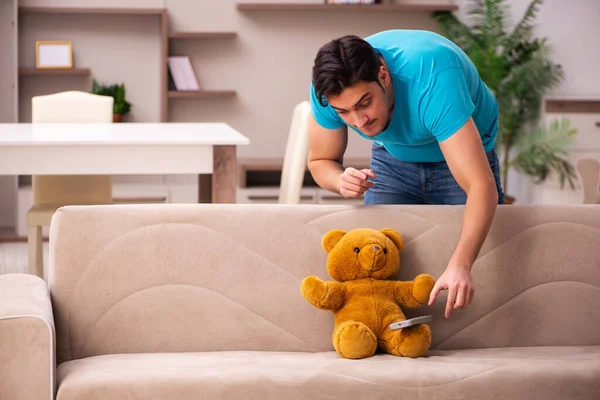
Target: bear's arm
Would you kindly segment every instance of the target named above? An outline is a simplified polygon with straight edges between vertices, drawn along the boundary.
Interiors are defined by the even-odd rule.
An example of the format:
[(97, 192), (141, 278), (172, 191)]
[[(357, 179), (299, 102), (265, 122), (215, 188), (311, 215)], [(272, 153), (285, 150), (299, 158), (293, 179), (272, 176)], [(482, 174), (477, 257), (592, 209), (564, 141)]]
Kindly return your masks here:
[(325, 282), (315, 276), (309, 276), (303, 280), (301, 287), (301, 293), (307, 300), (310, 303), (314, 306), (321, 309), (334, 311), (337, 310), (343, 306), (345, 301), (346, 293), (345, 285), (343, 283), (332, 281)]
[(415, 308), (420, 307), (428, 302), (429, 297), (435, 283), (435, 279), (431, 275), (425, 274), (420, 274), (412, 281), (399, 281), (394, 283), (394, 294), (399, 304), (409, 308)]

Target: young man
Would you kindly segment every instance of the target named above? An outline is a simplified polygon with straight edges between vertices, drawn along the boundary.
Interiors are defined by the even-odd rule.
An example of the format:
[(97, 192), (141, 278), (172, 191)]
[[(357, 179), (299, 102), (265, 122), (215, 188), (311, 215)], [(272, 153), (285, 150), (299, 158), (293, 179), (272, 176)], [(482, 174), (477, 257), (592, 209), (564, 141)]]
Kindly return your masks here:
[[(438, 279), (430, 297), (429, 304), (433, 304), (440, 290), (448, 290), (445, 316), (449, 318), (451, 310), (469, 307), (474, 294), (471, 268), (488, 233), (497, 205), (503, 203), (503, 193), (500, 182), (498, 160), (494, 149), (497, 132), (498, 106), (494, 96), (481, 79), (474, 65), (457, 45), (431, 31), (393, 30), (379, 33), (364, 39), (351, 35), (332, 40), (321, 48), (315, 58), (310, 96), (313, 119), (310, 124), (308, 168), (319, 186), (348, 198), (364, 196), (364, 204), (465, 204), (462, 231), (454, 252), (444, 272)], [(342, 166), (347, 143), (348, 127), (362, 137), (373, 141), (371, 168), (360, 170)]]

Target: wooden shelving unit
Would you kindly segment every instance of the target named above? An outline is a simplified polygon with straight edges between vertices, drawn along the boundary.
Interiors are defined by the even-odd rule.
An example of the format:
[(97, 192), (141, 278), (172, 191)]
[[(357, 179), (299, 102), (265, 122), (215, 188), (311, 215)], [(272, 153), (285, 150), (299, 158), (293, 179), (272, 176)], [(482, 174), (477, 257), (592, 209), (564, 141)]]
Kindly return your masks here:
[(600, 113), (600, 101), (591, 99), (546, 99), (546, 112), (561, 113)]
[(230, 90), (211, 90), (189, 91), (178, 91), (170, 90), (168, 93), (168, 98), (174, 99), (177, 98), (211, 98), (232, 97), (237, 95), (236, 91)]
[(235, 32), (174, 32), (169, 34), (169, 39), (183, 39), (181, 40), (190, 39), (224, 39), (235, 38), (238, 34)]
[[(169, 40), (231, 39), (237, 37), (237, 32), (221, 32), (217, 31), (201, 32), (169, 32), (167, 10), (162, 8), (103, 8), (99, 7), (93, 8), (61, 7), (18, 7), (19, 13), (91, 15), (121, 15), (144, 16), (158, 16), (160, 20), (161, 59), (165, 61), (161, 63), (161, 122), (168, 122), (168, 99), (202, 99), (235, 97), (237, 93), (232, 90), (205, 90), (190, 92), (168, 90), (168, 69), (166, 61), (169, 55)], [(91, 70), (87, 68), (74, 68), (67, 70), (39, 70), (35, 68), (19, 68), (19, 76), (86, 76), (91, 74)]]
[[(167, 119), (167, 78), (168, 74), (166, 62), (168, 51), (168, 19), (167, 10), (163, 8), (106, 8), (98, 7), (94, 8), (70, 7), (23, 7), (18, 7), (19, 14), (39, 14), (82, 15), (118, 15), (141, 16), (154, 16), (159, 17), (160, 23), (161, 53), (161, 57), (164, 61), (160, 65), (161, 77), (161, 90), (160, 109), (161, 121), (165, 122)], [(34, 68), (19, 68), (19, 76), (55, 76), (59, 75), (72, 76), (83, 76), (88, 75), (92, 72), (87, 68), (75, 68), (68, 70), (52, 70), (39, 71)]]
[(146, 8), (88, 8), (66, 7), (19, 7), (19, 12), (22, 13), (56, 14), (69, 14), (92, 15), (155, 15), (160, 16), (166, 13), (166, 9)]
[(91, 74), (91, 68), (82, 68), (60, 69), (39, 69), (33, 68), (23, 67), (19, 69), (19, 76), (87, 76)]
[(454, 11), (458, 9), (457, 5), (444, 2), (436, 3), (427, 2), (421, 3), (416, 1), (412, 2), (393, 3), (375, 4), (324, 4), (288, 3), (237, 3), (237, 9), (241, 11), (317, 11), (321, 12), (326, 11), (349, 11), (372, 12), (423, 12), (446, 11)]
[[(227, 98), (234, 97), (238, 94), (233, 90), (211, 90), (189, 91), (185, 91), (169, 90), (167, 93), (167, 99), (204, 99)], [(168, 34), (168, 38), (166, 46), (167, 58), (169, 54), (168, 45), (169, 40), (193, 40), (216, 39), (229, 39), (237, 37), (237, 32), (229, 32), (209, 31), (207, 32), (173, 32)]]

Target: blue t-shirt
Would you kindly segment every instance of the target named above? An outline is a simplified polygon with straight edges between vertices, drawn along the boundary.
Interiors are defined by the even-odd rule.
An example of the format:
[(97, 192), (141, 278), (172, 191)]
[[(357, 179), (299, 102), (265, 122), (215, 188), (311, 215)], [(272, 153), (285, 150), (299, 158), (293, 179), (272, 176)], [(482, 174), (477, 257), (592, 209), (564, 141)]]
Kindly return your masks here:
[[(494, 148), (498, 129), (498, 104), (491, 91), (480, 78), (476, 68), (465, 53), (456, 45), (444, 37), (433, 32), (413, 30), (389, 30), (364, 38), (386, 61), (392, 78), (395, 101), (391, 121), (387, 129), (374, 137), (369, 137), (350, 125), (348, 126), (366, 139), (374, 140), (384, 146), (391, 155), (406, 162), (436, 162), (445, 160), (438, 144), (452, 135), (472, 117), (481, 137), (485, 150), (489, 151)], [(334, 129), (347, 125), (330, 105), (322, 107), (317, 100), (312, 84), (310, 90), (310, 101), (314, 118), (323, 128)]]

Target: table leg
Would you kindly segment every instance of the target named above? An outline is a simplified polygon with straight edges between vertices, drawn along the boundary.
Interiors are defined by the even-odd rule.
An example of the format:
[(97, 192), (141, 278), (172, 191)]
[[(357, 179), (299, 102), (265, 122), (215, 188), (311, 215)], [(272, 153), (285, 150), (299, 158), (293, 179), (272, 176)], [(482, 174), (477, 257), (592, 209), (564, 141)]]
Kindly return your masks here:
[(199, 191), (198, 200), (199, 203), (212, 203), (212, 174), (202, 174), (198, 176), (198, 187)]
[(212, 192), (212, 203), (236, 203), (237, 175), (237, 168), (236, 145), (226, 145), (224, 146), (214, 146), (213, 153), (213, 157)]

